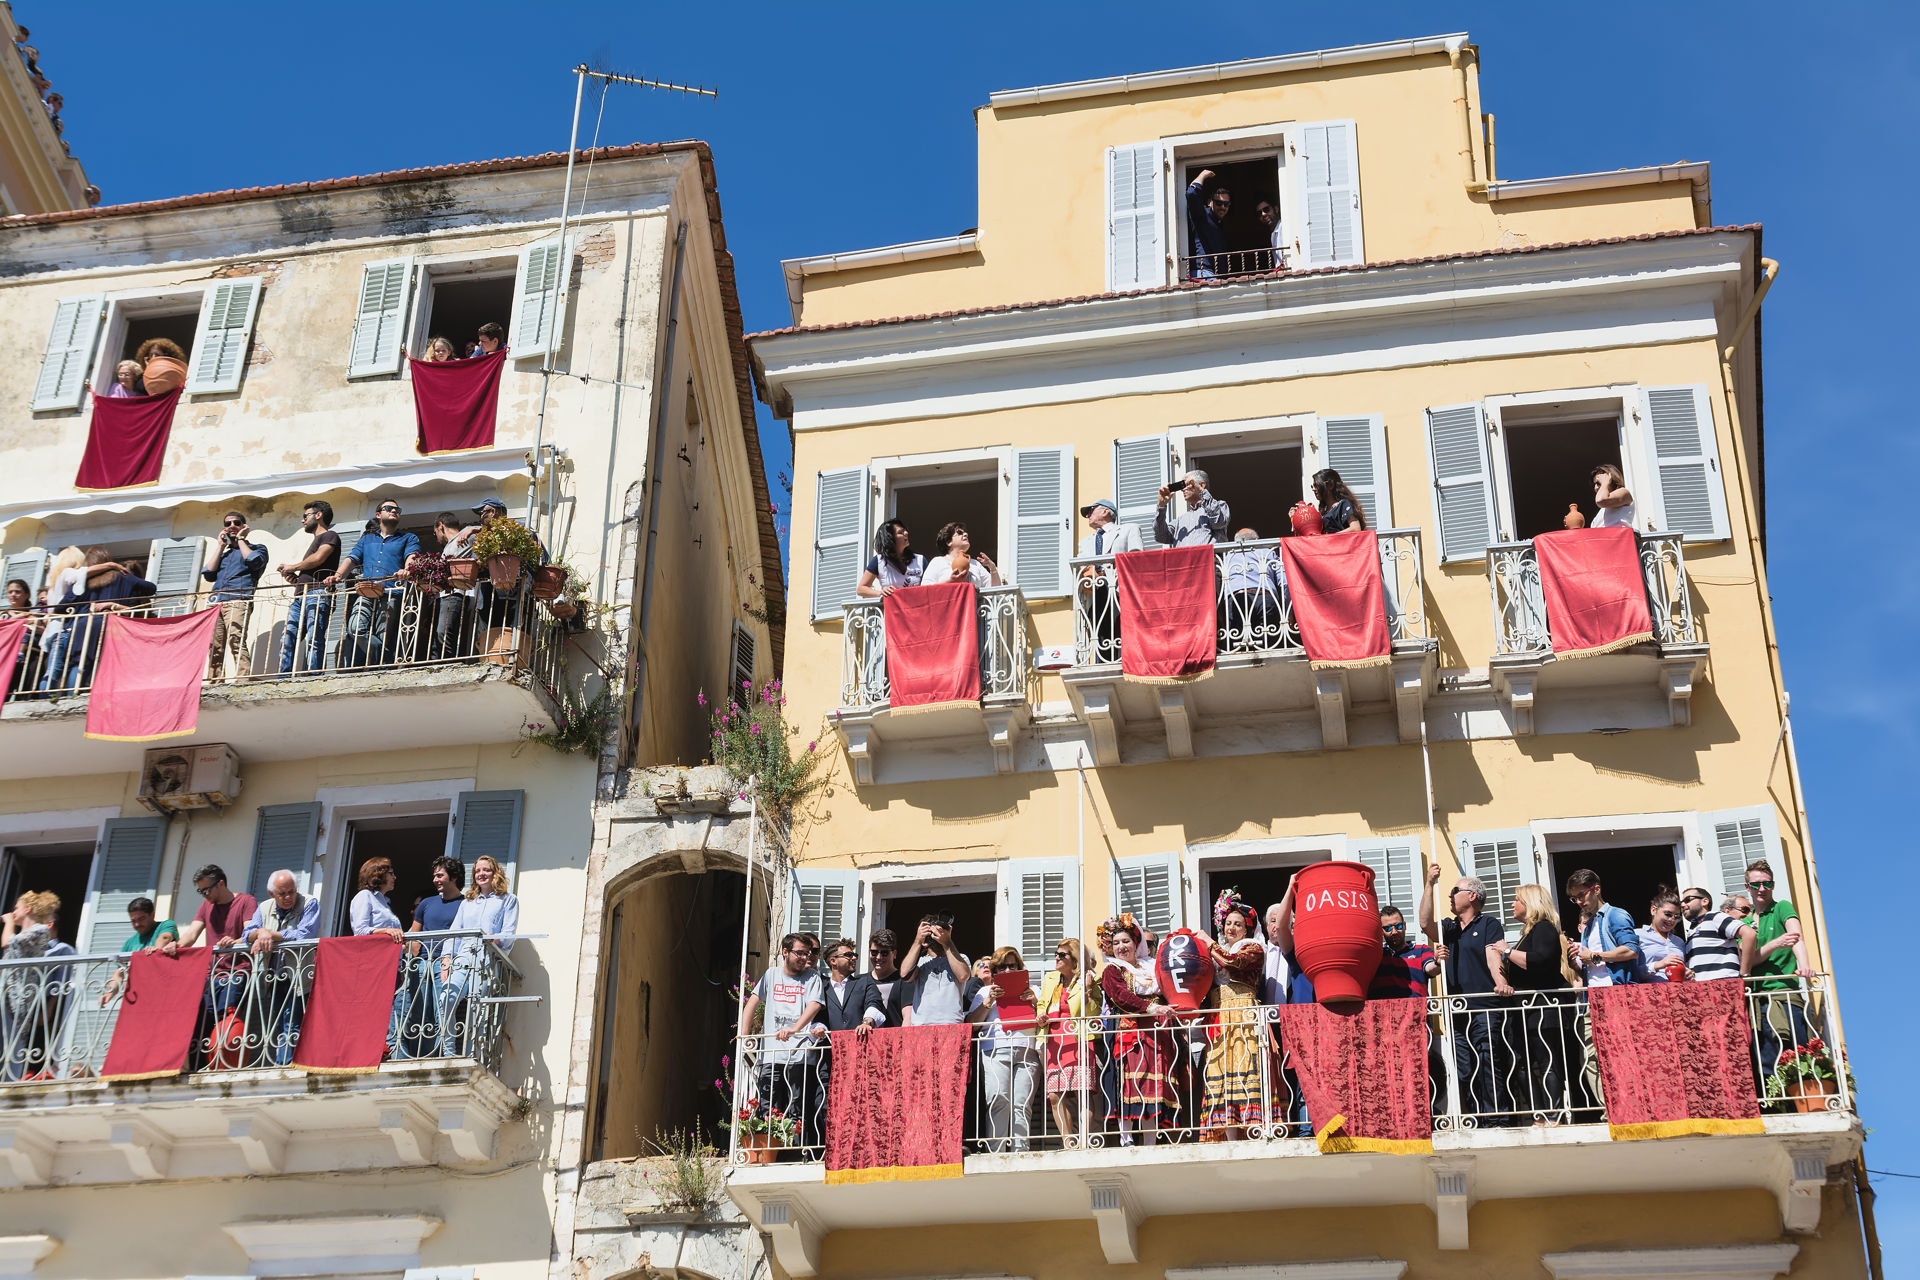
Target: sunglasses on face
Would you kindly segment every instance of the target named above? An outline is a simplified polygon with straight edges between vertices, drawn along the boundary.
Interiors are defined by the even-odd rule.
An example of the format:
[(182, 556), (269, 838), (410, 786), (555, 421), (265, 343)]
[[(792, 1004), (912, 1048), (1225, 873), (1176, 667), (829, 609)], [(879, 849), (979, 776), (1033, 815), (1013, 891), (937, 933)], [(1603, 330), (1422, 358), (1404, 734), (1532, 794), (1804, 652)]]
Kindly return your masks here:
[(1755, 890), (1771, 890), (1775, 885), (1774, 880), (1762, 880), (1760, 881), (1748, 881), (1749, 888)]
[(395, 505), (388, 504), (379, 508), (380, 513), (391, 513), (398, 514), (400, 509)]
[(1406, 929), (1405, 924), (1398, 924), (1394, 925), (1389, 925), (1384, 927), (1384, 931), (1388, 933), (1404, 933)]
[(897, 953), (894, 948), (887, 948), (869, 947), (869, 955), (889, 955)]
[(225, 520), (222, 527), (233, 528), (245, 527), (245, 520)]
[(1055, 953), (1056, 960), (1063, 960), (1072, 959), (1071, 953), (1067, 951), (1060, 951)]

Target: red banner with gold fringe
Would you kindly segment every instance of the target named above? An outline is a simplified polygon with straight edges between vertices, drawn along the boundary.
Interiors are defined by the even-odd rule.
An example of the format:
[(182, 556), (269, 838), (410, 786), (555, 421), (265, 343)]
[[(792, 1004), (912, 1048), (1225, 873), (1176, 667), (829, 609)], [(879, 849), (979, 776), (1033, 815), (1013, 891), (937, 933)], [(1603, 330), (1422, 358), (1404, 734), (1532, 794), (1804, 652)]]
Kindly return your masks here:
[(977, 590), (970, 581), (898, 588), (882, 600), (882, 612), (890, 711), (925, 710), (954, 705), (979, 705), (981, 686)]
[(1280, 545), (1286, 583), (1306, 654), (1312, 668), (1360, 668), (1385, 665), (1391, 661), (1391, 642), (1386, 613), (1378, 540), (1372, 531), (1357, 529), (1328, 535), (1282, 538)]
[(1301, 1086), (1319, 1149), (1324, 1153), (1363, 1151), (1428, 1154), (1432, 1151), (1425, 1000), (1389, 998), (1340, 1011), (1320, 1004), (1289, 1004), (1277, 1009), (1281, 1047)]
[(1611, 1136), (1618, 1141), (1690, 1135), (1763, 1132), (1750, 1056), (1751, 1028), (1740, 980), (1713, 980), (1672, 983), (1641, 983), (1590, 988), (1588, 1006)]
[(114, 612), (104, 615), (104, 634), (86, 714), (86, 738), (116, 741), (146, 741), (195, 733), (210, 643), (219, 610), (218, 606), (172, 617), (138, 618)]
[(152, 950), (133, 953), (120, 995), (118, 1013), (101, 1074), (108, 1081), (134, 1081), (176, 1076), (184, 1070), (206, 995), (213, 950), (200, 946), (170, 955)]
[(1189, 547), (1151, 549), (1117, 554), (1114, 560), (1123, 676), (1143, 683), (1160, 684), (1184, 683), (1212, 674), (1218, 650), (1214, 549), (1211, 544)]
[(832, 1035), (825, 1181), (830, 1184), (944, 1179), (962, 1175), (965, 1100), (972, 1026), (962, 1022), (955, 1025), (878, 1029), (862, 1041), (854, 1031)]
[(1652, 624), (1636, 536), (1628, 526), (1546, 532), (1533, 538), (1554, 655), (1562, 659), (1596, 656), (1652, 639)]

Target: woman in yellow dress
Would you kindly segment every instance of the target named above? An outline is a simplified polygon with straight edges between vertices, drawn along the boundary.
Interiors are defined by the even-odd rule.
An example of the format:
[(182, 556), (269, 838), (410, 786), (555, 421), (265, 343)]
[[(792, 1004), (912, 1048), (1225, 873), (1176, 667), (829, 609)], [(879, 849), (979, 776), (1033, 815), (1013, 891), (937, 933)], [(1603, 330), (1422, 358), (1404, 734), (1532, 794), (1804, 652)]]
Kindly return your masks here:
[(1257, 915), (1231, 888), (1221, 892), (1214, 909), (1217, 939), (1208, 941), (1216, 976), (1208, 1004), (1217, 1011), (1204, 1071), (1205, 1106), (1204, 1125), (1229, 1140), (1237, 1140), (1264, 1123), (1261, 1088), (1261, 1046), (1266, 1038), (1260, 1021), (1259, 996), (1265, 961), (1264, 947), (1253, 935)]

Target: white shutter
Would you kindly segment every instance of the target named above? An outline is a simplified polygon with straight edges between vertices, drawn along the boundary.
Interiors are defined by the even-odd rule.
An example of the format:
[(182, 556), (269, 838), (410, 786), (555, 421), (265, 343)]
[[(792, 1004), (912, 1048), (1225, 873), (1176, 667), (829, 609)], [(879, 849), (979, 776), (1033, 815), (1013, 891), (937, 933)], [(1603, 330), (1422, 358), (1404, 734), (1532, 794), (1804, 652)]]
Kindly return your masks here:
[(172, 597), (155, 606), (157, 616), (175, 616), (193, 611), (198, 602), (190, 597), (199, 592), (202, 583), (201, 572), (205, 565), (205, 540), (198, 536), (178, 539), (156, 539), (150, 545), (146, 578), (155, 584), (157, 597)]
[(259, 806), (247, 890), (262, 904), (268, 900), (268, 878), (281, 869), (294, 873), (301, 893), (311, 893), (312, 869), (317, 842), (322, 805), (316, 802)]
[(1374, 870), (1376, 895), (1380, 908), (1397, 907), (1409, 924), (1410, 931), (1417, 929), (1418, 905), (1422, 887), (1420, 848), (1416, 839), (1405, 839), (1360, 843), (1353, 846), (1353, 858)]
[(1141, 927), (1163, 938), (1169, 930), (1180, 927), (1183, 919), (1179, 854), (1170, 853), (1118, 859), (1115, 864), (1111, 887), (1110, 915), (1116, 915), (1129, 911)]
[(1495, 523), (1488, 448), (1480, 404), (1467, 404), (1426, 410), (1426, 421), (1442, 564), (1482, 559), (1494, 537)]
[(756, 662), (756, 647), (755, 636), (751, 629), (736, 619), (733, 624), (733, 631), (728, 696), (746, 702), (746, 695), (739, 692), (745, 684), (749, 686), (753, 680)]
[(1368, 528), (1374, 531), (1393, 528), (1383, 415), (1329, 417), (1318, 420), (1323, 443), (1322, 465), (1335, 470), (1360, 501)]
[(1109, 148), (1107, 152), (1108, 219), (1107, 223), (1108, 289), (1115, 292), (1157, 287), (1164, 282), (1163, 216), (1160, 147), (1157, 142)]
[(525, 246), (520, 252), (513, 314), (509, 328), (509, 342), (514, 359), (546, 354), (558, 347), (563, 318), (558, 314), (563, 267), (570, 257), (556, 237)]
[[(1772, 864), (1779, 863), (1781, 847), (1775, 812), (1771, 806), (1751, 806), (1701, 813), (1699, 823), (1709, 884), (1702, 886), (1715, 893), (1714, 907), (1732, 893), (1745, 891), (1747, 865), (1764, 857)], [(1777, 896), (1786, 897), (1786, 892), (1780, 891)]]
[(1157, 508), (1158, 490), (1171, 481), (1171, 456), (1168, 438), (1163, 434), (1116, 439), (1113, 445), (1115, 492), (1111, 495), (1119, 505), (1117, 515), (1119, 523), (1133, 524), (1141, 537), (1143, 546), (1153, 546), (1153, 526)]
[(0, 590), (4, 589), (5, 583), (18, 579), (27, 582), (30, 598), (43, 586), (47, 585), (46, 572), (50, 559), (50, 552), (45, 547), (29, 547), (5, 557), (4, 576), (0, 578)]
[(842, 937), (857, 937), (858, 895), (858, 871), (846, 870), (795, 871), (791, 882), (787, 915), (786, 932), (812, 933), (825, 944)]
[(31, 404), (31, 411), (79, 407), (87, 380), (99, 326), (104, 310), (103, 295), (89, 295), (58, 300)]
[(1658, 484), (1658, 505), (1636, 503), (1638, 515), (1658, 514), (1660, 531), (1681, 532), (1691, 541), (1721, 540), (1730, 537), (1724, 483), (1719, 461), (1710, 397), (1705, 385), (1646, 388), (1648, 426)]
[(348, 377), (355, 378), (395, 373), (399, 370), (404, 349), (402, 335), (412, 275), (412, 259), (403, 258), (372, 263), (364, 266), (361, 286), (351, 338)]
[(1465, 834), (1459, 840), (1459, 862), (1464, 874), (1479, 878), (1486, 885), (1487, 895), (1483, 910), (1501, 921), (1510, 940), (1518, 941), (1521, 927), (1510, 919), (1516, 889), (1522, 884), (1535, 882), (1533, 835), (1527, 827)]
[(812, 616), (815, 621), (839, 617), (843, 604), (857, 599), (856, 590), (866, 556), (868, 537), (868, 472), (865, 466), (820, 472), (817, 477), (812, 602)]
[(205, 290), (191, 357), (191, 373), (185, 388), (188, 393), (230, 392), (239, 389), (261, 290), (259, 277), (251, 277), (219, 282)]
[(1306, 267), (1317, 267), (1354, 264), (1364, 261), (1355, 121), (1346, 120), (1310, 123), (1301, 126), (1297, 150), (1300, 161), (1295, 167), (1299, 182), (1297, 208), (1303, 212), (1305, 224), (1300, 240)]
[(95, 859), (90, 918), (84, 939), (77, 949), (83, 954), (117, 951), (121, 942), (132, 933), (127, 916), (128, 904), (138, 897), (151, 897), (156, 893), (167, 822), (160, 817), (109, 818), (103, 825)]
[(1020, 587), (1026, 599), (1066, 596), (1070, 591), (1068, 562), (1072, 555), (1072, 497), (1074, 490), (1073, 454), (1070, 446), (1013, 450), (1013, 486), (1014, 538), (1011, 583)]
[(1018, 938), (1018, 948), (1029, 971), (1044, 973), (1052, 968), (1054, 947), (1065, 937), (1078, 936), (1080, 922), (1079, 865), (1076, 859), (1020, 859), (1003, 864), (1002, 871), (1009, 901), (1009, 915)]

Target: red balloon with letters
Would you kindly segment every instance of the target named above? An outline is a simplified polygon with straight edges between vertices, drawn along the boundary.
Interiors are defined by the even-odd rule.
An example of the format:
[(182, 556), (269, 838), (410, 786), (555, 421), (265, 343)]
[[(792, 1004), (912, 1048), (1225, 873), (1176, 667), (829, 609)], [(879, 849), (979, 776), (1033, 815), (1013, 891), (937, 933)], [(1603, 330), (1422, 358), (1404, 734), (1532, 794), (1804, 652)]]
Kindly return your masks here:
[(1311, 981), (1319, 1003), (1333, 1005), (1363, 1001), (1383, 955), (1383, 938), (1372, 868), (1354, 862), (1330, 861), (1311, 863), (1296, 873), (1293, 879), (1295, 897), (1293, 927), (1296, 959)]

